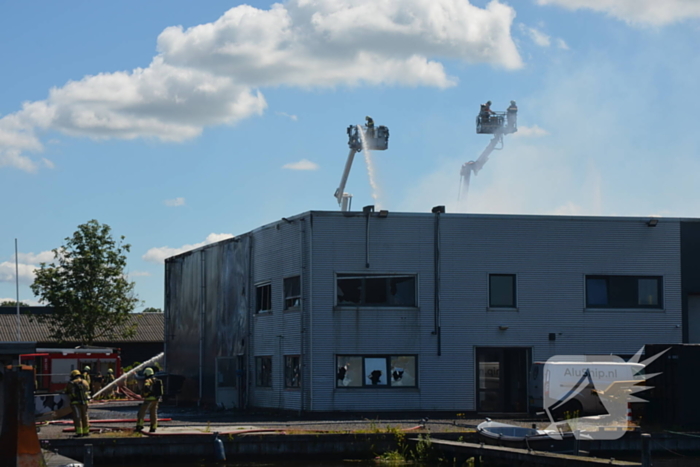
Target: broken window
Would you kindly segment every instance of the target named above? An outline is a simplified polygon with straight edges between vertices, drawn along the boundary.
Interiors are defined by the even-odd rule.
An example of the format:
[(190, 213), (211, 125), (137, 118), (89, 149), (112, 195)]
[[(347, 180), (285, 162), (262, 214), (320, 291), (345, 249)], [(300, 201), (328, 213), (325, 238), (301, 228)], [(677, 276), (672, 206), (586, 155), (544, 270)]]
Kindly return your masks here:
[(336, 387), (348, 388), (359, 387), (416, 387), (416, 355), (406, 356), (337, 356), (336, 375)]
[(416, 307), (416, 275), (371, 275), (337, 274), (337, 306), (371, 307)]
[(268, 356), (263, 356), (259, 357), (255, 357), (256, 369), (256, 387), (272, 387), (272, 357)]
[(362, 357), (350, 356), (337, 356), (336, 379), (336, 387), (363, 387), (363, 361)]
[(285, 388), (299, 388), (301, 385), (301, 377), (300, 356), (295, 355), (293, 356), (285, 356)]
[(295, 277), (284, 278), (284, 310), (297, 309), (301, 306), (301, 285), (300, 276), (293, 276)]
[(271, 311), (272, 309), (271, 300), (272, 302), (271, 286), (270, 282), (264, 284), (256, 285), (256, 313)]

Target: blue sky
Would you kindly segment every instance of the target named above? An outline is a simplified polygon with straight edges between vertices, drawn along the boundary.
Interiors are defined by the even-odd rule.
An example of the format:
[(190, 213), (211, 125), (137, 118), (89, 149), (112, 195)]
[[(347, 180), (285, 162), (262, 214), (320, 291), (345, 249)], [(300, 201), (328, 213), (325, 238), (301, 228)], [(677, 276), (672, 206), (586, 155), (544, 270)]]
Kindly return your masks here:
[[(15, 237), (19, 243), (20, 300), (37, 304), (29, 289), (35, 268), (81, 224), (95, 218), (131, 243), (128, 273), (144, 306), (163, 307), (163, 258), (307, 210), (338, 210), (334, 196), (347, 155), (346, 127), (369, 116), (391, 130), (388, 151), (372, 153), (378, 190), (371, 188), (363, 156), (356, 158), (346, 189), (353, 194), (353, 208), (371, 204), (393, 211), (426, 212), (440, 203), (452, 212), (625, 216), (700, 217), (700, 138), (698, 128), (700, 57), (700, 3), (686, 0), (524, 0), (516, 2), (449, 0), (306, 0), (252, 3), (126, 0), (121, 2), (0, 2), (0, 183), (3, 195), (0, 237), (0, 299), (15, 299)], [(520, 132), (511, 135), (472, 181), (467, 202), (457, 200), (461, 164), (477, 158), (490, 138), (475, 134), (474, 121), (480, 103), (492, 99), (494, 110), (504, 110), (512, 98), (518, 102)]]

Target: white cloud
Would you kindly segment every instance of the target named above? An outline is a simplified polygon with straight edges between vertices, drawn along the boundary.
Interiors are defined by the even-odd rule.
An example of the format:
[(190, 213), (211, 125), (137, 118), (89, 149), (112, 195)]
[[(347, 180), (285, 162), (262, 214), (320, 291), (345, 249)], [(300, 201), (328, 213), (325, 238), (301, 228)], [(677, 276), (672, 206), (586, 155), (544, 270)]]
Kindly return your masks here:
[[(20, 263), (24, 263), (33, 264), (48, 263), (53, 261), (54, 257), (54, 253), (51, 251), (44, 251), (37, 254), (31, 253), (18, 253), (17, 257)], [(13, 262), (15, 258), (13, 254), (12, 260)]]
[[(16, 280), (16, 266), (14, 261), (12, 262), (5, 261), (5, 262), (0, 263), (0, 282), (7, 282), (14, 283)], [(20, 263), (18, 264), (19, 276), (19, 281), (25, 284), (34, 282), (34, 270), (38, 267), (34, 265)]]
[(657, 26), (662, 26), (693, 18), (700, 18), (700, 3), (696, 0), (537, 0), (538, 5), (557, 5), (571, 10), (588, 9), (605, 13), (611, 16), (629, 23), (643, 24)]
[(518, 126), (518, 131), (514, 135), (514, 137), (540, 137), (549, 135), (549, 132), (541, 128), (537, 125), (529, 126)]
[(319, 165), (306, 159), (301, 160), (293, 163), (289, 163), (282, 166), (283, 169), (295, 170), (310, 171), (319, 169)]
[(46, 100), (27, 103), (18, 112), (0, 118), (0, 166), (11, 166), (28, 171), (37, 170), (37, 165), (23, 153), (27, 151), (40, 152), (44, 147), (35, 134), (37, 130), (55, 130), (69, 135), (104, 139), (112, 138), (129, 139), (143, 137), (178, 142), (199, 136), (205, 126), (233, 123), (262, 113), (268, 105), (259, 89), (271, 86), (322, 87), (368, 85), (432, 86), (443, 88), (455, 85), (457, 79), (448, 76), (439, 58), (513, 69), (521, 68), (522, 61), (510, 33), (515, 13), (513, 8), (494, 0), (481, 8), (462, 0), (291, 0), (265, 10), (243, 5), (230, 9), (214, 22), (183, 29), (179, 26), (168, 27), (157, 38), (158, 53), (147, 67), (90, 76), (51, 89)]
[(128, 272), (128, 276), (133, 277), (150, 277), (152, 274), (150, 272), (144, 271), (133, 271), (129, 273)]
[(179, 198), (169, 199), (164, 201), (165, 206), (174, 207), (181, 206), (185, 205), (185, 198), (183, 197), (177, 197)]
[(569, 50), (569, 46), (568, 45), (563, 39), (559, 38), (558, 37), (555, 41), (558, 48), (564, 50)]
[(293, 121), (298, 121), (298, 116), (293, 114), (289, 114), (284, 112), (278, 112), (280, 111), (274, 113), (277, 114), (275, 115), (286, 117)]
[(155, 247), (148, 250), (142, 257), (143, 260), (154, 263), (161, 264), (168, 258), (193, 249), (199, 248), (206, 245), (224, 240), (233, 237), (233, 235), (224, 233), (219, 234), (211, 233), (206, 237), (205, 241), (198, 243), (174, 248), (170, 247)]
[(550, 47), (551, 43), (551, 37), (535, 28), (524, 26), (526, 25), (521, 25), (521, 29), (528, 35), (535, 44), (541, 47)]
[(54, 256), (52, 251), (44, 251), (37, 254), (31, 253), (18, 253), (16, 261), (14, 254), (9, 261), (0, 262), (0, 282), (9, 282), (14, 283), (16, 280), (16, 268), (19, 273), (19, 282), (26, 284), (31, 284), (34, 280), (34, 270), (37, 269), (42, 262), (49, 263), (53, 261)]

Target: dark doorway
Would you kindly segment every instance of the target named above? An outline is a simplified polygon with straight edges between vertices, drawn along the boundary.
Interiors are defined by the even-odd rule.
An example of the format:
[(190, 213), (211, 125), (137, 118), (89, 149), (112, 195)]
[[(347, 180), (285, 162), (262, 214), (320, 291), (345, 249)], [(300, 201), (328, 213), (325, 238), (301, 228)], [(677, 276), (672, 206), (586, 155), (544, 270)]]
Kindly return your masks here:
[(530, 348), (491, 348), (483, 347), (476, 349), (477, 369), (477, 411), (482, 412), (501, 412), (520, 413), (527, 412), (527, 377), (530, 360)]

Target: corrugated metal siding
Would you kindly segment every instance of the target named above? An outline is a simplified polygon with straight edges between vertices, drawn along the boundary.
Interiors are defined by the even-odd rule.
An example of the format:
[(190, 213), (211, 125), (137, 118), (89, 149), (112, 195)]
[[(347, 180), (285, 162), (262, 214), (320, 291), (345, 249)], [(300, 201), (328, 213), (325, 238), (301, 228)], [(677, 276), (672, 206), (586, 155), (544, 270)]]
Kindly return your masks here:
[[(420, 367), (431, 365), (436, 348), (436, 337), (430, 334), (433, 328), (433, 224), (415, 216), (393, 216), (383, 219), (373, 217), (370, 221), (369, 269), (366, 265), (366, 218), (359, 214), (354, 217), (320, 215), (314, 218), (313, 305), (314, 410), (396, 410), (409, 408), (406, 404), (423, 404), (422, 393), (414, 389), (403, 389), (399, 398), (396, 391), (375, 389), (355, 390), (335, 389), (335, 354), (380, 354), (391, 355), (418, 354)], [(363, 273), (361, 272), (418, 274), (418, 310), (335, 310), (335, 273)], [(424, 374), (418, 369), (419, 384), (424, 385)]]
[(199, 400), (199, 353), (200, 311), (201, 270), (198, 251), (186, 255), (182, 255), (166, 261), (166, 293), (165, 312), (168, 316), (166, 335), (166, 346), (168, 354), (166, 359), (167, 371), (172, 374), (180, 375), (185, 377), (180, 396), (184, 400), (195, 401)]
[[(474, 348), (484, 346), (531, 348), (533, 360), (543, 360), (554, 354), (603, 353), (632, 354), (644, 343), (680, 342), (681, 327), (679, 221), (667, 219), (650, 229), (641, 219), (516, 216), (441, 215), (441, 356), (434, 330), (434, 215), (390, 213), (386, 219), (370, 218), (369, 268), (367, 262), (365, 215), (315, 212), (259, 229), (243, 237), (244, 242), (225, 241), (166, 261), (166, 304), (169, 371), (189, 377), (183, 393), (197, 399), (200, 306), (204, 295), (206, 331), (205, 391), (209, 398), (213, 390), (215, 356), (248, 354), (248, 400), (251, 407), (316, 410), (475, 410), (475, 379)], [(417, 274), (418, 280), (418, 310), (335, 310), (335, 274), (364, 272)], [(584, 279), (586, 274), (662, 275), (664, 279), (664, 312), (584, 311)], [(335, 358), (337, 354), (418, 355), (418, 389), (335, 389)], [(488, 311), (488, 275), (489, 273), (517, 273), (518, 311)], [(253, 317), (249, 336), (246, 318), (254, 313), (255, 288), (250, 282), (271, 281), (273, 313)], [(302, 310), (283, 312), (283, 279), (298, 274), (302, 275)], [(302, 355), (302, 390), (284, 390), (284, 355)], [(273, 355), (273, 389), (256, 389), (254, 356)], [(202, 295), (201, 254), (206, 258), (206, 292)], [(235, 345), (247, 336), (247, 349)], [(549, 332), (557, 333), (557, 341), (548, 341)]]
[[(387, 219), (370, 219), (370, 268), (365, 267), (365, 216), (345, 216), (335, 213), (319, 213), (314, 217), (313, 240), (313, 327), (314, 391), (313, 410), (475, 410), (475, 387), (474, 348), (483, 346), (531, 348), (535, 361), (557, 354), (603, 353), (632, 354), (647, 342), (680, 342), (681, 330), (679, 223), (669, 219), (650, 229), (641, 219), (441, 215), (441, 298), (442, 356), (437, 356), (437, 342), (433, 332), (433, 261), (434, 215), (389, 214)], [(418, 273), (420, 310), (334, 310), (335, 272), (378, 272)], [(335, 354), (419, 354), (419, 390), (335, 389)], [(584, 277), (588, 274), (662, 275), (664, 279), (664, 311), (584, 311)], [(517, 274), (518, 311), (488, 311), (488, 277), (490, 273)], [(557, 341), (549, 342), (548, 334), (557, 333)]]
[[(301, 310), (292, 310), (284, 311), (284, 278), (302, 275), (302, 231), (305, 227), (305, 220), (295, 219), (289, 222), (281, 222), (254, 232), (253, 255), (253, 283), (271, 282), (272, 312), (254, 315), (250, 368), (251, 393), (250, 406), (257, 407), (299, 410), (301, 403), (301, 391), (297, 389), (285, 389), (284, 371), (286, 355), (302, 355), (302, 335)], [(255, 356), (272, 356), (272, 388), (259, 388), (255, 386)], [(255, 304), (251, 302), (251, 315), (254, 311)]]
[(166, 302), (167, 326), (166, 332), (167, 352), (167, 370), (171, 373), (186, 377), (180, 397), (185, 400), (194, 401), (199, 400), (200, 356), (200, 337), (202, 337), (202, 402), (209, 404), (216, 403), (216, 358), (237, 356), (245, 353), (245, 342), (248, 332), (248, 316), (249, 236), (244, 236), (216, 243), (194, 251), (168, 259), (166, 263)]

